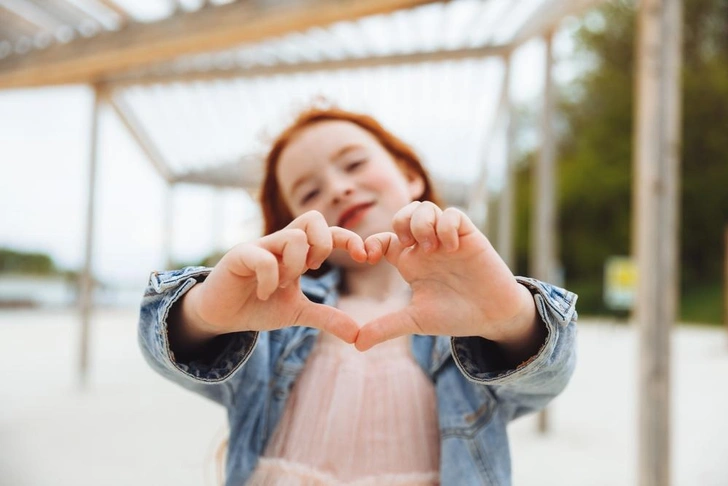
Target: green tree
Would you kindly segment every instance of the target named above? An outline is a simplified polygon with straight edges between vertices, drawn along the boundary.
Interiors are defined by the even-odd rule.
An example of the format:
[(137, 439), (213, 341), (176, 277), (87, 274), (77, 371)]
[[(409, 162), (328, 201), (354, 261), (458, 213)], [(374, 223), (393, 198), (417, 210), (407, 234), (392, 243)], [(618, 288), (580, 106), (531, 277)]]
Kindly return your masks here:
[(0, 248), (0, 273), (21, 273), (41, 275), (46, 275), (54, 273), (57, 271), (52, 259), (48, 255), (40, 253), (24, 252), (17, 251), (5, 248)]
[[(581, 293), (581, 312), (607, 312), (601, 302), (604, 260), (611, 255), (629, 253), (631, 244), (632, 162), (636, 10), (631, 2), (621, 1), (605, 4), (591, 21), (584, 22), (575, 35), (579, 54), (593, 65), (564, 90), (560, 111), (566, 130), (560, 140), (559, 155), (559, 194), (560, 253), (568, 286)], [(681, 282), (684, 299), (712, 288), (708, 320), (720, 321), (720, 293), (714, 290), (721, 285), (724, 229), (728, 223), (728, 66), (728, 0), (685, 0), (684, 39), (681, 217), (680, 240)], [(529, 216), (527, 202), (530, 197), (529, 173), (521, 173), (519, 179), (519, 229), (526, 227)], [(526, 262), (527, 235), (522, 230), (519, 234), (519, 262)]]

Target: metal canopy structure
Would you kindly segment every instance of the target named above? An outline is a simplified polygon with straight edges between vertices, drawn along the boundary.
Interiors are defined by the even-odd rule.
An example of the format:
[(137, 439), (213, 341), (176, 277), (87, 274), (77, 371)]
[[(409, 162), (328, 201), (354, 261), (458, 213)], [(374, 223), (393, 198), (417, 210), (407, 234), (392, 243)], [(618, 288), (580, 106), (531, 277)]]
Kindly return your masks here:
[[(81, 377), (86, 378), (92, 282), (94, 195), (100, 105), (105, 103), (113, 109), (163, 179), (171, 186), (182, 182), (255, 190), (260, 180), (260, 156), (271, 134), (288, 121), (294, 110), (320, 95), (345, 108), (370, 112), (419, 149), (449, 204), (464, 206), (481, 224), (494, 174), (488, 164), (496, 131), (505, 139), (496, 247), (506, 262), (513, 265), (513, 120), (511, 96), (511, 57), (514, 50), (533, 38), (544, 38), (547, 48), (539, 157), (537, 161), (532, 230), (532, 276), (553, 281), (557, 252), (554, 176), (555, 165), (553, 63), (553, 35), (564, 18), (582, 13), (603, 0), (236, 0), (0, 0), (0, 90), (76, 83), (93, 85), (96, 93), (90, 167), (87, 246), (81, 305), (82, 320)], [(635, 252), (640, 270), (638, 319), (643, 352), (640, 373), (640, 484), (669, 485), (669, 327), (675, 321), (677, 212), (676, 197), (679, 136), (680, 0), (641, 0), (640, 5), (637, 121), (635, 135)]]
[[(357, 97), (369, 90), (366, 105), (355, 107), (378, 115), (395, 127), (408, 126), (416, 136), (406, 137), (432, 156), (429, 161), (445, 160), (446, 167), (430, 167), (452, 204), (468, 207), (483, 157), (472, 150), (473, 145), (487, 145), (483, 138), (495, 125), (493, 104), (500, 94), (482, 89), (488, 79), (503, 80), (505, 59), (524, 42), (551, 32), (565, 16), (582, 13), (600, 0), (463, 0), (445, 3), (420, 0), (341, 1), (337, 0), (201, 2), (158, 0), (157, 20), (146, 23), (133, 9), (131, 0), (56, 0), (41, 3), (28, 0), (0, 0), (0, 30), (0, 88), (45, 86), (62, 83), (89, 83), (98, 87), (160, 173), (170, 183), (188, 182), (217, 186), (258, 188), (261, 167), (251, 163), (265, 148), (258, 129), (266, 127), (269, 133), (282, 124), (282, 105), (323, 95), (348, 106), (358, 82)], [(437, 141), (429, 130), (401, 119), (427, 120), (429, 114), (451, 112), (467, 140), (442, 153), (428, 146)], [(1, 29), (21, 18), (35, 28), (25, 32)], [(382, 93), (397, 96), (396, 111)], [(391, 108), (383, 116), (377, 105)], [(461, 161), (453, 173), (452, 159)], [(429, 100), (423, 107), (417, 98)]]

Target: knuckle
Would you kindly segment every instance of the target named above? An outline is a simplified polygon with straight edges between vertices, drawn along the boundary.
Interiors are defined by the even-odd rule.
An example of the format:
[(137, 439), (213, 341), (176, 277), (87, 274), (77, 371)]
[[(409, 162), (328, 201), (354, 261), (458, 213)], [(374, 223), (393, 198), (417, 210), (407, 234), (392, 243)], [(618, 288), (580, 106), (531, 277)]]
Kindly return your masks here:
[(302, 229), (298, 228), (292, 228), (288, 230), (287, 237), (290, 241), (297, 243), (306, 242), (307, 238), (306, 232)]
[(310, 210), (303, 214), (302, 217), (303, 218), (307, 221), (312, 222), (318, 222), (325, 221), (323, 216), (319, 211), (315, 210)]
[(439, 209), (433, 202), (429, 201), (424, 201), (419, 203), (423, 208), (432, 209), (430, 210)]
[(264, 269), (270, 270), (271, 269), (275, 269), (278, 265), (278, 260), (273, 254), (269, 252), (265, 252), (260, 255), (259, 259), (260, 263)]

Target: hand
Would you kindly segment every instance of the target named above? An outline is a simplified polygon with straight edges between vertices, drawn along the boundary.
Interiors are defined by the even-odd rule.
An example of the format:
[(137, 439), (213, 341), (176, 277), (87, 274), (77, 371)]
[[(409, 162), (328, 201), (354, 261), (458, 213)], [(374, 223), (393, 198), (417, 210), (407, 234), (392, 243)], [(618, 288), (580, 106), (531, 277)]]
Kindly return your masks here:
[(514, 276), (487, 239), (475, 226), (465, 214), (454, 208), (442, 210), (431, 202), (413, 202), (398, 212), (393, 219), (394, 233), (380, 233), (366, 238), (365, 245), (369, 263), (376, 264), (383, 258), (396, 267), (411, 287), (413, 292), (410, 304), (402, 310), (371, 321), (360, 329), (355, 347), (363, 351), (379, 343), (399, 336), (413, 334), (460, 336), (479, 336), (506, 344), (519, 342), (527, 336), (535, 322), (535, 305), (531, 294), (515, 280)]
[(363, 240), (355, 233), (339, 227), (329, 227), (320, 213), (312, 211), (299, 216), (285, 228), (251, 243), (237, 245), (226, 254), (203, 282), (193, 287), (183, 300), (182, 313), (198, 339), (238, 331), (265, 331), (298, 325), (315, 327), (335, 335), (349, 343), (354, 343), (359, 329), (358, 324), (346, 314), (330, 306), (312, 303), (301, 293), (299, 277), (308, 270), (319, 268), (334, 249), (345, 249), (355, 261), (366, 262)]

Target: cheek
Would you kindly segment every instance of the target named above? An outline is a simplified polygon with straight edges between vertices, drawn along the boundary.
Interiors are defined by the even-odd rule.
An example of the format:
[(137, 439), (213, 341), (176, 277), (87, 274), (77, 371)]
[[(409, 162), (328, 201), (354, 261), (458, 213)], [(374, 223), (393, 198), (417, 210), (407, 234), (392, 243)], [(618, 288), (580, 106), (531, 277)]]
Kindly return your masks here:
[(390, 190), (397, 189), (405, 185), (406, 181), (400, 171), (395, 167), (390, 167), (374, 166), (367, 172), (367, 182), (370, 187), (376, 188), (381, 190), (385, 189)]
[(377, 191), (391, 198), (396, 198), (400, 204), (405, 205), (411, 202), (409, 186), (405, 177), (397, 167), (390, 170), (379, 170), (373, 175), (370, 181), (371, 187), (376, 188)]

